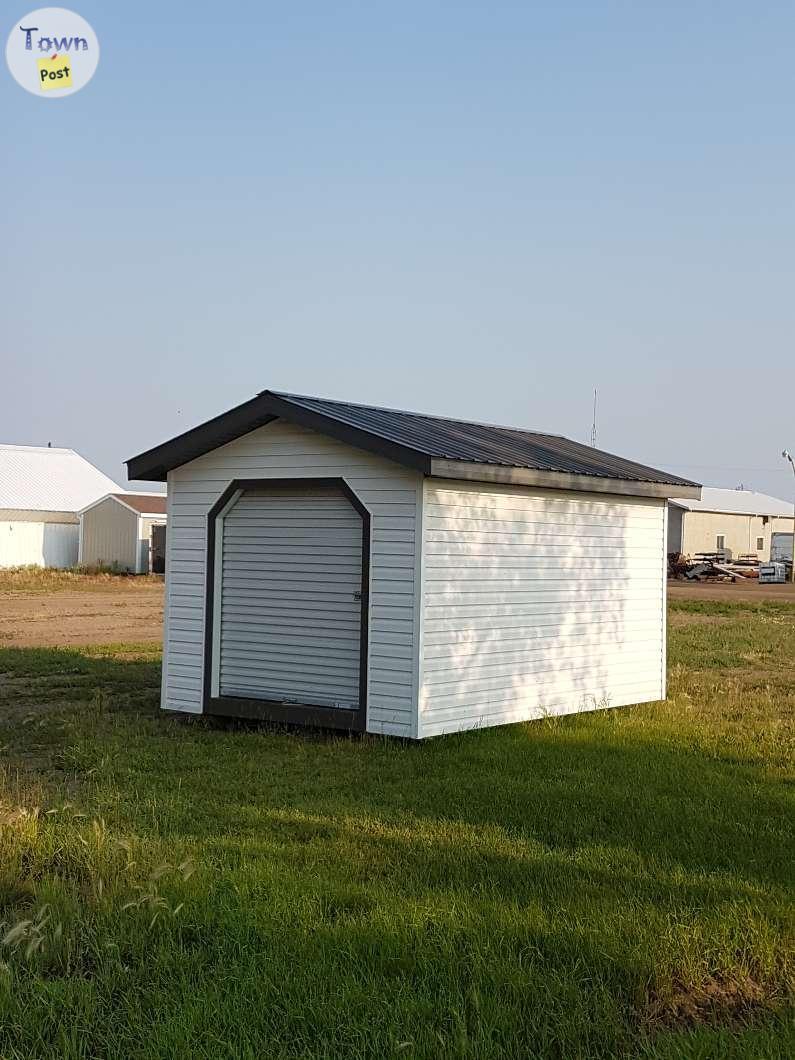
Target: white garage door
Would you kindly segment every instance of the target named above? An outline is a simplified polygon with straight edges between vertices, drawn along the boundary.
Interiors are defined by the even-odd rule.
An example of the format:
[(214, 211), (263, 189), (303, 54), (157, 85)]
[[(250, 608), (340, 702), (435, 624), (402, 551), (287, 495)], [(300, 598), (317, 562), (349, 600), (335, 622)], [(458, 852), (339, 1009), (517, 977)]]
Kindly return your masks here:
[(305, 488), (272, 488), (245, 492), (223, 518), (219, 687), (220, 695), (261, 699), (267, 701), (356, 709), (359, 705), (359, 680), (362, 572), (362, 518), (342, 491), (334, 487), (314, 486)]

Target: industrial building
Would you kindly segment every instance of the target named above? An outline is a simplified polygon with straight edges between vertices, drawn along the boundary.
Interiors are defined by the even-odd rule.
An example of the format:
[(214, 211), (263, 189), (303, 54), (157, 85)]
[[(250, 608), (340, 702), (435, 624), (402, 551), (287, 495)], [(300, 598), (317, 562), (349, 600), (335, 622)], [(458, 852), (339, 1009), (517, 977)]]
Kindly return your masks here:
[(673, 497), (669, 500), (668, 517), (668, 552), (692, 556), (700, 554), (722, 553), (727, 560), (754, 555), (763, 563), (778, 557), (775, 553), (789, 546), (788, 556), (792, 556), (793, 503), (748, 490), (704, 487), (700, 498), (690, 497)]

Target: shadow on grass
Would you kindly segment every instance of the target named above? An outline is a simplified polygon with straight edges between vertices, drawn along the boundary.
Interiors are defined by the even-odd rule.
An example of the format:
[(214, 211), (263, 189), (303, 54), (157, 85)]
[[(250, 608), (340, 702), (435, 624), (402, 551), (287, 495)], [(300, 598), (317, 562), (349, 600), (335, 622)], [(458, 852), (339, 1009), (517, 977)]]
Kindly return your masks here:
[[(201, 719), (179, 719), (159, 713), (159, 660), (151, 645), (82, 650), (7, 649), (0, 652), (0, 724), (17, 703), (61, 704), (63, 728), (15, 731), (85, 785), (76, 792), (114, 833), (133, 834), (144, 847), (190, 850), (202, 889), (188, 895), (184, 911), (170, 927), (128, 938), (124, 982), (90, 986), (110, 1015), (92, 1022), (97, 1055), (108, 1053), (108, 1027), (140, 1026), (140, 1010), (155, 1012), (151, 1055), (189, 1055), (197, 1040), (223, 1041), (237, 1055), (296, 1055), (429, 1056), (640, 1056), (645, 1020), (669, 1018), (665, 991), (676, 981), (753, 973), (764, 986), (762, 1016), (782, 977), (794, 853), (788, 788), (782, 776), (738, 752), (730, 760), (716, 755), (690, 717), (656, 709), (584, 715), (408, 744), (377, 738), (351, 739), (236, 725), (215, 729)], [(28, 1055), (41, 1055), (49, 1028), (37, 1015)], [(108, 697), (104, 712), (83, 709), (96, 694)], [(735, 1016), (715, 1011), (716, 1026), (729, 1025)], [(53, 1006), (50, 1019), (64, 1022), (63, 1008)]]
[[(134, 712), (125, 730), (114, 729), (107, 737), (130, 746), (126, 773), (112, 779), (117, 785), (134, 784), (170, 808), (171, 826), (185, 836), (244, 835), (311, 834), (314, 817), (327, 821), (323, 828), (339, 829), (341, 821), (363, 815), (390, 824), (412, 820), (420, 832), (432, 823), (476, 829), (498, 829), (507, 841), (533, 841), (552, 851), (575, 852), (585, 844), (624, 851), (693, 873), (732, 873), (751, 883), (790, 885), (795, 852), (791, 825), (792, 789), (786, 778), (756, 762), (742, 760), (742, 749), (723, 759), (688, 735), (688, 718), (659, 717), (652, 706), (634, 713), (631, 723), (618, 712), (604, 712), (475, 732), (418, 744), (278, 729), (165, 715), (158, 711), (160, 671), (158, 649), (150, 645), (80, 649), (0, 649), (0, 704), (5, 710), (103, 697), (110, 713)], [(453, 846), (448, 857), (433, 852), (436, 869), (455, 876), (462, 851)], [(285, 824), (277, 815), (284, 811), (306, 815), (308, 823)], [(104, 736), (93, 720), (85, 735), (100, 746)], [(394, 842), (385, 833), (377, 842)]]
[(73, 648), (0, 648), (0, 702), (24, 699), (45, 699), (68, 701), (89, 697), (97, 692), (124, 695), (134, 692), (159, 692), (161, 668), (159, 647), (151, 644)]

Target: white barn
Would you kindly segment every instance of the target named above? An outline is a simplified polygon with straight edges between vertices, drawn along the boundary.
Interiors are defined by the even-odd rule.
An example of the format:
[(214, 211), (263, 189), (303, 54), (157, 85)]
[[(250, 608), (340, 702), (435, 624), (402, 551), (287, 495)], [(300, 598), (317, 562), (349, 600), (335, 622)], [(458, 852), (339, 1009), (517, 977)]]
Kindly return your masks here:
[(666, 696), (666, 512), (668, 495), (698, 497), (699, 485), (556, 436), (266, 391), (242, 405), (127, 462), (129, 478), (168, 481), (168, 534), (162, 705), (165, 709), (337, 727), (416, 738), (590, 709), (658, 700)]
[(110, 491), (118, 491), (120, 487), (72, 449), (11, 445), (0, 445), (0, 568), (32, 565), (44, 567), (68, 568), (77, 564), (79, 547), (79, 510)]

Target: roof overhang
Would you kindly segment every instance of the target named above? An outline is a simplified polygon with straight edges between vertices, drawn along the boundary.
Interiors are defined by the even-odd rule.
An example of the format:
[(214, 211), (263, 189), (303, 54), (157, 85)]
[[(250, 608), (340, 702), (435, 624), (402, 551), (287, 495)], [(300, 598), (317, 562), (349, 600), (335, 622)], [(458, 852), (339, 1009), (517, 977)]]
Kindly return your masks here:
[(181, 435), (127, 461), (128, 480), (166, 481), (168, 472), (278, 418), (312, 429), (358, 448), (380, 455), (426, 474), (430, 473), (430, 458), (408, 447), (376, 436), (360, 429), (342, 423), (328, 416), (302, 408), (272, 393), (266, 391), (249, 401)]
[(597, 476), (509, 467), (449, 460), (432, 459), (430, 474), (434, 477), (546, 488), (582, 492), (592, 492), (664, 499), (670, 496), (700, 498), (701, 486), (684, 487), (680, 485), (634, 481)]

